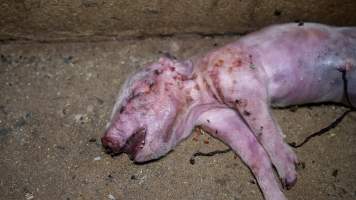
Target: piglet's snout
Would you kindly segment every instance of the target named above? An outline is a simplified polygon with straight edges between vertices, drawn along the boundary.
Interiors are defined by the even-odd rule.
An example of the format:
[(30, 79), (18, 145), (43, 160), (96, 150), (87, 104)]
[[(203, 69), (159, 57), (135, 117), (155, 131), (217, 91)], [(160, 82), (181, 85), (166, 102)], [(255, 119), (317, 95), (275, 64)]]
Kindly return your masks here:
[(113, 118), (105, 132), (104, 136), (101, 139), (102, 144), (105, 149), (106, 149), (107, 153), (113, 154), (115, 155), (124, 152), (125, 147), (128, 140), (131, 136), (135, 133), (139, 126), (136, 119), (132, 115), (120, 114), (115, 114)]
[(122, 151), (124, 145), (121, 145), (117, 138), (111, 137), (110, 135), (104, 134), (106, 135), (102, 137), (101, 140), (103, 147), (106, 149), (107, 153), (116, 154), (122, 153), (123, 149)]

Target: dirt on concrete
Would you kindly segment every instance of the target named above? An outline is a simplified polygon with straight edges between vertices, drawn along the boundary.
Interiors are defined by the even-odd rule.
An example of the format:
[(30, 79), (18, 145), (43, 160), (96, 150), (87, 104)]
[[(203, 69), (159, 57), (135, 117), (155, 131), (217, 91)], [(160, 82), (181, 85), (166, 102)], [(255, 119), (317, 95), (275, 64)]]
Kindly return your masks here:
[[(152, 200), (157, 199), (211, 200), (215, 199), (238, 200), (257, 200), (263, 198), (249, 170), (232, 152), (211, 157), (197, 157), (194, 166), (189, 161), (191, 155), (198, 150), (205, 152), (227, 148), (224, 144), (208, 136), (196, 133), (178, 146), (173, 152), (158, 161), (142, 165), (133, 164), (126, 155), (115, 157), (105, 154), (101, 146), (100, 140), (120, 86), (130, 73), (157, 59), (161, 52), (169, 52), (181, 60), (236, 39), (238, 37), (203, 37), (192, 35), (186, 35), (178, 37), (150, 38), (139, 40), (116, 41), (97, 43), (53, 43), (49, 44), (31, 43), (11, 43), (0, 45), (0, 200), (20, 199), (33, 200), (61, 199), (65, 200), (82, 199)], [(285, 193), (290, 200), (349, 200), (356, 199), (356, 113), (347, 116), (342, 123), (325, 135), (315, 138), (296, 151), (301, 163), (297, 185)], [(273, 111), (289, 142), (300, 142), (309, 134), (327, 125), (344, 111), (343, 107), (332, 105), (320, 105), (295, 109), (279, 109)]]

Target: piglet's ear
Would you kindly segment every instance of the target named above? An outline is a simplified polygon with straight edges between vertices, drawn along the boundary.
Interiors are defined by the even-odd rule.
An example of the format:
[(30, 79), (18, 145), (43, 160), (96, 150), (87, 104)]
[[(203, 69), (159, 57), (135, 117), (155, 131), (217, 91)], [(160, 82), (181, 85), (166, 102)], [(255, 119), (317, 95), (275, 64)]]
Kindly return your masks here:
[(184, 75), (189, 76), (192, 74), (193, 70), (193, 63), (189, 60), (184, 61), (179, 63), (178, 62), (175, 64), (177, 72)]
[(193, 68), (193, 63), (189, 60), (188, 60), (181, 62), (177, 60), (168, 58), (169, 57), (161, 57), (159, 60), (159, 64), (160, 64), (163, 66), (172, 67), (179, 73), (183, 75), (189, 76), (192, 74)]
[(174, 64), (173, 60), (169, 59), (171, 58), (165, 57), (160, 57), (159, 59), (159, 63), (164, 66), (173, 66)]

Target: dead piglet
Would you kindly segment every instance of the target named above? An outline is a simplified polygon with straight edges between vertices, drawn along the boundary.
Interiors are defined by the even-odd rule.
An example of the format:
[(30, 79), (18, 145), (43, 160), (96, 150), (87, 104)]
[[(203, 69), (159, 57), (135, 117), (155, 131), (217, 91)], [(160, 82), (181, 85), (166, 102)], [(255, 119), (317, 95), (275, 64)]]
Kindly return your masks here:
[(284, 134), (270, 111), (271, 106), (285, 106), (299, 104), (322, 102), (335, 102), (346, 103), (343, 77), (345, 73), (350, 102), (356, 106), (356, 28), (339, 28), (305, 22), (302, 27), (297, 24), (288, 24), (269, 27), (241, 38), (236, 42), (212, 51), (203, 56), (180, 62), (172, 58), (162, 58), (157, 62), (140, 70), (126, 81), (115, 105), (111, 119), (102, 141), (103, 145), (115, 153), (126, 152), (134, 162), (145, 162), (165, 155), (181, 141), (189, 136), (194, 126), (199, 125), (215, 137), (223, 141), (233, 149), (253, 172), (266, 200), (281, 200), (285, 198), (273, 174), (272, 165), (276, 168), (283, 185), (288, 188), (294, 185), (297, 179), (295, 165), (298, 161), (296, 155), (283, 140)]

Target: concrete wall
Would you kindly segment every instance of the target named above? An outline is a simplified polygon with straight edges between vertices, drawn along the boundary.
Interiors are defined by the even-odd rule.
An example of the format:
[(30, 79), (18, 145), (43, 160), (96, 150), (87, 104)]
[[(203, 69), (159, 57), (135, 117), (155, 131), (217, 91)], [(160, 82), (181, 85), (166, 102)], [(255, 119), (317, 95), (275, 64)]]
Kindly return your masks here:
[(234, 32), (243, 33), (272, 23), (287, 22), (299, 20), (327, 23), (337, 25), (356, 25), (356, 0), (292, 0), (288, 1), (282, 0), (0, 0), (0, 40), (26, 39), (47, 41), (60, 40), (109, 39), (113, 37), (155, 35), (181, 33), (219, 33)]

